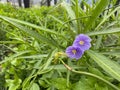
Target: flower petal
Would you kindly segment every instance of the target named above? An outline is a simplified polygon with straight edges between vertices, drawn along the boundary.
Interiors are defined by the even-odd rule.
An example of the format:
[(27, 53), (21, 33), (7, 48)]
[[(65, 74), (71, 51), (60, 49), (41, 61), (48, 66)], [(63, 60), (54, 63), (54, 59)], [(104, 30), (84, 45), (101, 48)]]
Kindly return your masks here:
[(80, 48), (84, 51), (89, 49), (91, 47), (91, 43), (89, 42), (91, 42), (91, 38), (89, 36), (82, 34), (81, 34), (77, 36), (73, 43), (73, 46), (76, 46)]
[[(66, 52), (67, 56), (73, 59), (77, 59), (81, 58), (84, 52), (84, 51), (79, 48), (80, 47), (73, 46), (69, 46), (66, 50)], [(74, 49), (75, 52), (73, 52)]]

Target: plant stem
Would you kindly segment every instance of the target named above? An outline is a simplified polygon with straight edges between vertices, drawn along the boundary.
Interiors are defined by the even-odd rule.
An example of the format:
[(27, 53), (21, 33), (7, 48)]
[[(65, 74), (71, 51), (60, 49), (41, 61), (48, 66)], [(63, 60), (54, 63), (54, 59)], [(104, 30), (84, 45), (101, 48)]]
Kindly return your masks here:
[[(78, 4), (78, 0), (75, 0), (76, 4), (76, 18), (80, 18), (79, 17), (79, 9)], [(79, 19), (77, 19), (77, 33), (78, 35), (81, 31), (80, 30), (80, 24)]]
[(71, 71), (78, 74), (81, 74), (93, 77), (98, 79), (102, 81), (110, 86), (116, 90), (120, 90), (119, 88), (112, 84), (108, 81), (102, 78), (101, 77), (91, 73), (81, 71), (77, 71), (72, 69)]
[(102, 81), (110, 86), (114, 89), (116, 90), (120, 90), (119, 88), (112, 84), (108, 81), (102, 78), (101, 77), (91, 73), (81, 71), (77, 71), (73, 69), (62, 61), (63, 60), (60, 60), (67, 69), (74, 73), (80, 74), (88, 76), (93, 77)]

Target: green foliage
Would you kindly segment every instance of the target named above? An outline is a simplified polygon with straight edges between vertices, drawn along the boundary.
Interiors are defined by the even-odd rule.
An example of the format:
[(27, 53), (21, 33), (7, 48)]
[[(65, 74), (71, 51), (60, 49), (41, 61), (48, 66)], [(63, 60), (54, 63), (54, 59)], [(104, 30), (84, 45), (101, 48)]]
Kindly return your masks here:
[(51, 81), (52, 86), (59, 90), (70, 90), (70, 88), (71, 84), (70, 83), (67, 87), (67, 80), (63, 78), (56, 78)]
[[(8, 88), (8, 90), (119, 90), (120, 86), (120, 61), (119, 63), (120, 57), (120, 43), (119, 39), (120, 25), (119, 20), (120, 15), (115, 16), (114, 12), (119, 11), (120, 6), (116, 7), (108, 9), (107, 10), (109, 2), (113, 7), (115, 2), (110, 2), (107, 0), (99, 0), (91, 5), (84, 1), (82, 3), (85, 9), (82, 9), (80, 5), (77, 0), (71, 0), (71, 5), (63, 1), (55, 6), (48, 7), (44, 6), (39, 8), (28, 8), (30, 9), (17, 8), (7, 5), (0, 4), (0, 28), (1, 26), (0, 33), (4, 36), (0, 38), (0, 43), (8, 49), (7, 53), (0, 62), (1, 78), (3, 78), (0, 83), (1, 87)], [(86, 51), (82, 58), (78, 61), (74, 60), (71, 61), (64, 53), (66, 48), (71, 45), (76, 35), (80, 34), (82, 33), (86, 34), (90, 36), (92, 40), (91, 44), (92, 44), (91, 50)], [(5, 51), (5, 49), (2, 50)]]
[(93, 10), (91, 12), (91, 16), (87, 22), (86, 21), (86, 26), (85, 30), (89, 30), (91, 27), (92, 29), (91, 25), (94, 25), (95, 20), (99, 17), (101, 13), (106, 7), (107, 5), (108, 7), (109, 1), (110, 0), (98, 0), (98, 2), (95, 8), (93, 8)]
[(30, 89), (31, 90), (40, 90), (39, 86), (37, 85), (39, 84), (33, 83)]
[(95, 60), (96, 63), (100, 66), (108, 73), (113, 77), (119, 81), (120, 81), (120, 67), (119, 69), (120, 65), (111, 60), (108, 59), (102, 55), (94, 52), (92, 51), (88, 51), (88, 53), (93, 60)]
[[(1, 80), (0, 85), (0, 90), (5, 89), (5, 85), (4, 87), (5, 83), (5, 81), (4, 74), (0, 73), (0, 82)], [(1, 68), (0, 67), (0, 69), (1, 69)]]
[(73, 90), (89, 90), (87, 89), (91, 90), (95, 90), (93, 89), (98, 90), (114, 90), (110, 88), (109, 88), (104, 84), (99, 82), (98, 84), (97, 81), (92, 78), (82, 78), (79, 82), (75, 83), (74, 86)]
[(9, 88), (9, 90), (15, 90), (19, 88), (21, 81), (21, 80), (16, 77), (15, 79), (17, 80), (11, 80), (7, 79), (6, 82), (6, 83)]

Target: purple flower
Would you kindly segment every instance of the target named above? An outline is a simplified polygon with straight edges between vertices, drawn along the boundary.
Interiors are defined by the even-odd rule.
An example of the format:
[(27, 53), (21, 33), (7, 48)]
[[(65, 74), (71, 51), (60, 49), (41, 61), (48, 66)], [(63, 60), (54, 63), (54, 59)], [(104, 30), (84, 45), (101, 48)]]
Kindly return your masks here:
[(67, 56), (73, 59), (77, 59), (81, 58), (84, 52), (84, 51), (79, 48), (80, 47), (73, 46), (69, 46), (68, 48), (67, 46), (66, 52)]
[(76, 46), (80, 48), (84, 51), (89, 49), (91, 47), (91, 43), (89, 42), (91, 42), (91, 38), (88, 36), (83, 34), (79, 34), (81, 35), (76, 36), (76, 38), (73, 43), (73, 46)]

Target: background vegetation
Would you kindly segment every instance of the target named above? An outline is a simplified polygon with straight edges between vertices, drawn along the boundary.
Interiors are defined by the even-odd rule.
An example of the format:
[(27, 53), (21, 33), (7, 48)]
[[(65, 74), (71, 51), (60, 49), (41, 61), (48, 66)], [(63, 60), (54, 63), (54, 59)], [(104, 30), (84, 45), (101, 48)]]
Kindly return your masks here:
[[(65, 3), (64, 1), (60, 3), (55, 6), (48, 7), (44, 6), (39, 8), (30, 8), (26, 9), (20, 8), (15, 8), (10, 5), (6, 5), (0, 4), (0, 35), (1, 33), (0, 42), (0, 48), (1, 46), (0, 55), (0, 84), (1, 90), (5, 89), (8, 90), (89, 90), (120, 90), (120, 39), (119, 41), (120, 35), (120, 22), (119, 24), (120, 17), (119, 12), (120, 6), (113, 6), (116, 4), (116, 0), (111, 0), (111, 2), (108, 0), (99, 0), (95, 3), (93, 1), (91, 5), (84, 1), (80, 5), (77, 0), (71, 0), (72, 4)], [(92, 41), (92, 46), (89, 51), (88, 49), (85, 53), (80, 60), (76, 61), (66, 57), (64, 53), (67, 47), (71, 45), (76, 36), (81, 33), (85, 34), (91, 37)]]

